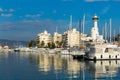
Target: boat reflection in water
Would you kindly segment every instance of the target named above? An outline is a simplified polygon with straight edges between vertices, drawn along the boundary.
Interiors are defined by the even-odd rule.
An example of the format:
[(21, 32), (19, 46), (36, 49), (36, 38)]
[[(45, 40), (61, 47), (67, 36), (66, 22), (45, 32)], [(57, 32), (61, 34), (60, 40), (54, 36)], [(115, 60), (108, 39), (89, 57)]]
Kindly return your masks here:
[[(42, 76), (49, 76), (49, 79), (77, 79), (83, 80), (104, 79), (118, 79), (118, 77), (119, 77), (117, 73), (119, 72), (118, 69), (119, 71), (120, 65), (120, 60), (109, 60), (95, 61), (97, 62), (91, 61), (81, 61), (75, 60), (71, 57), (73, 56), (67, 55), (61, 55), (63, 56), (55, 54), (54, 55), (48, 54), (37, 54), (36, 59), (34, 59), (32, 60), (36, 60), (38, 68), (38, 71), (43, 74), (45, 74)], [(42, 78), (44, 79), (48, 79), (47, 77)], [(32, 59), (33, 58), (28, 57), (30, 58), (28, 59)], [(31, 57), (33, 57), (33, 55), (31, 55)], [(28, 55), (30, 56), (30, 54)]]
[[(107, 79), (105, 78), (110, 79), (115, 78), (117, 76), (118, 70), (120, 67), (120, 60), (113, 60), (109, 61), (111, 60), (108, 60), (104, 61), (97, 61), (95, 62), (91, 61), (87, 61), (85, 62), (86, 66), (86, 70), (90, 73), (91, 73), (94, 78), (96, 79), (100, 78)], [(118, 79), (117, 77), (116, 79)]]
[(104, 79), (111, 80), (109, 79), (118, 80), (120, 79), (119, 73), (120, 75), (120, 61), (118, 60), (113, 60), (95, 61), (97, 62), (89, 61), (81, 61), (75, 60), (69, 55), (60, 55), (56, 54), (40, 53), (22, 52), (15, 52), (13, 53), (0, 53), (0, 77), (1, 75), (0, 80), (36, 80), (86, 80), (101, 79), (106, 80)]

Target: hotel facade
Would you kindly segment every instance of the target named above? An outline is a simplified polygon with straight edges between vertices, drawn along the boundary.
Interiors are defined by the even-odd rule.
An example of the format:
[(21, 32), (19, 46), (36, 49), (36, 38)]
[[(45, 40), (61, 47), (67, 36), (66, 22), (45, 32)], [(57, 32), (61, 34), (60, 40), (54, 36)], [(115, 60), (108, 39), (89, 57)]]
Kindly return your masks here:
[(37, 43), (38, 41), (37, 45), (41, 45), (43, 42), (44, 46), (44, 47), (49, 45), (47, 44), (52, 42), (52, 35), (45, 30), (44, 32), (38, 34), (37, 37)]

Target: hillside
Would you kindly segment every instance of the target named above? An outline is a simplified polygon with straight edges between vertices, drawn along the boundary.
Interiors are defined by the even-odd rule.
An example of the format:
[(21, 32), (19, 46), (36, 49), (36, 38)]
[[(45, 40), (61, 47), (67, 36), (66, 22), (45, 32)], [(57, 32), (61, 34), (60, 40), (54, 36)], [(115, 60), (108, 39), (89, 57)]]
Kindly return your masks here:
[(2, 46), (7, 45), (12, 47), (21, 46), (27, 46), (28, 42), (26, 41), (20, 41), (10, 40), (4, 39), (0, 39), (0, 45)]

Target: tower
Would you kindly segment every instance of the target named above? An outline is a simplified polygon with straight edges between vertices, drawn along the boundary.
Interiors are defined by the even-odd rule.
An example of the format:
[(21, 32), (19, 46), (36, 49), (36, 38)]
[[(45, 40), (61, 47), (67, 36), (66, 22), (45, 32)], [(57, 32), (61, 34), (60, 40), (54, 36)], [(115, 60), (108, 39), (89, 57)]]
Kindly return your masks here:
[(99, 17), (98, 19), (97, 15), (94, 15), (94, 17), (92, 19), (94, 23), (94, 25), (92, 29), (91, 30), (91, 36), (93, 40), (93, 41), (97, 40), (98, 36), (99, 36), (98, 27), (98, 23)]
[(96, 14), (95, 14), (93, 18), (92, 19), (94, 22), (94, 27), (98, 27), (97, 23), (99, 19)]

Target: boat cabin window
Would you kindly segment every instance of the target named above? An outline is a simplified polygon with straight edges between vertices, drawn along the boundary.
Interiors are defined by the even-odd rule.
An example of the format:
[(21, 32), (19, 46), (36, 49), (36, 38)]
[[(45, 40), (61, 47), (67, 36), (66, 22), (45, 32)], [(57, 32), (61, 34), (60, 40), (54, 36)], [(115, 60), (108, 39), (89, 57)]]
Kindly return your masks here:
[(117, 54), (116, 57), (117, 59)]
[(113, 53), (114, 51), (114, 49), (110, 48), (106, 48), (105, 51), (107, 53)]
[(102, 54), (101, 57), (102, 58), (103, 58)]
[(111, 55), (109, 55), (109, 58), (111, 58)]

